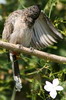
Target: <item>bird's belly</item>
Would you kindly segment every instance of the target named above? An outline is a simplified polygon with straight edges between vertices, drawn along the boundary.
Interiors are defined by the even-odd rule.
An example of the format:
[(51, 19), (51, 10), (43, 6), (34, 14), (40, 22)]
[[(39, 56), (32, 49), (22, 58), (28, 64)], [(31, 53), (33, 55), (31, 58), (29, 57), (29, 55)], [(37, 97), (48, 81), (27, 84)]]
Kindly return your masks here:
[(30, 30), (26, 30), (23, 34), (21, 40), (21, 42), (20, 43), (24, 46), (29, 46), (29, 45), (31, 41), (32, 36), (32, 32)]
[(19, 29), (21, 30), (17, 30), (11, 34), (10, 38), (10, 42), (16, 44), (20, 44), (27, 47), (27, 45), (28, 47), (31, 41), (32, 35), (32, 30), (30, 29), (23, 29), (25, 30), (21, 29), (23, 30)]

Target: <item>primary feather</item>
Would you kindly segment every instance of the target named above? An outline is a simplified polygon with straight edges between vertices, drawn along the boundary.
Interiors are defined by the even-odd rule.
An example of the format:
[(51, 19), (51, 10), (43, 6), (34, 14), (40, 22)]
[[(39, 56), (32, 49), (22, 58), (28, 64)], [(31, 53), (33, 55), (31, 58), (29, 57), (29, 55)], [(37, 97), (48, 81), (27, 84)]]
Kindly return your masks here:
[(60, 39), (64, 38), (62, 36), (53, 25), (49, 18), (43, 13), (41, 12), (39, 17), (38, 18), (35, 22), (35, 23), (33, 27), (33, 34), (31, 42), (31, 44), (33, 47), (38, 49), (39, 48), (43, 48), (49, 46), (54, 44), (52, 43), (57, 43), (58, 38), (59, 39)]

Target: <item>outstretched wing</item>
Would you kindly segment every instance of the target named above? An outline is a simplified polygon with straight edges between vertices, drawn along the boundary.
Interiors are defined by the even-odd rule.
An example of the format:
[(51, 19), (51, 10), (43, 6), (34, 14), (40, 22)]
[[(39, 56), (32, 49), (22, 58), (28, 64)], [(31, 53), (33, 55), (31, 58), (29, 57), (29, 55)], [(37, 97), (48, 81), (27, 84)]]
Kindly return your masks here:
[(52, 45), (54, 43), (56, 43), (58, 39), (63, 38), (62, 36), (53, 25), (49, 18), (43, 13), (41, 11), (41, 13), (39, 17), (35, 22), (33, 29), (33, 34), (31, 42), (31, 46), (38, 49), (46, 47)]

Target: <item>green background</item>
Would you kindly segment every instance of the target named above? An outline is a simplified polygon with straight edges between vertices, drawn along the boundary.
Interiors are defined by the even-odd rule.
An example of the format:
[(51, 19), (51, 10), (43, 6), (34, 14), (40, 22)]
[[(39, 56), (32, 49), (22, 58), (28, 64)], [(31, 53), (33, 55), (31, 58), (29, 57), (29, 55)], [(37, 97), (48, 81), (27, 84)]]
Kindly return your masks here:
[[(7, 53), (7, 51), (1, 48), (0, 49), (0, 100), (52, 100), (49, 95), (44, 89), (45, 82), (46, 80), (51, 81), (56, 78), (58, 78), (60, 80), (60, 84), (63, 86), (64, 90), (62, 92), (58, 92), (58, 94), (55, 100), (66, 100), (66, 64), (61, 64), (44, 60), (44, 59), (37, 58), (37, 57), (24, 54), (20, 54), (19, 65), (21, 75), (22, 83), (23, 87), (20, 93), (17, 92), (15, 95), (14, 88), (14, 84), (13, 77), (12, 73), (11, 62), (8, 62)], [(7, 18), (9, 14), (15, 10), (19, 9), (23, 9), (32, 5), (36, 4), (40, 4), (45, 13), (52, 21), (52, 22), (57, 29), (63, 34), (64, 38), (64, 39), (60, 41), (56, 44), (53, 44), (55, 45), (45, 49), (43, 49), (43, 51), (56, 54), (61, 56), (65, 56), (66, 58), (66, 0), (7, 0), (6, 4), (0, 4), (0, 38), (1, 40), (2, 32), (4, 27), (4, 23)]]

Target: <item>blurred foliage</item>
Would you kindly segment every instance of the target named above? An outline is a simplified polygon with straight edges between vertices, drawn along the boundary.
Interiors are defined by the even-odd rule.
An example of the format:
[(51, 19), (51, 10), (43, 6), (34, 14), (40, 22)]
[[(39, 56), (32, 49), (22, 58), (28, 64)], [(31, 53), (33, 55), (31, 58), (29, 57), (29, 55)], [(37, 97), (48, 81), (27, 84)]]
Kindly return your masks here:
[[(11, 62), (8, 62), (7, 57), (7, 52), (1, 48), (0, 49), (0, 100), (33, 100), (52, 100), (49, 96), (49, 95), (43, 88), (46, 80), (51, 81), (55, 78), (58, 78), (61, 82), (61, 84), (64, 88), (63, 92), (59, 92), (58, 95), (55, 100), (66, 100), (66, 64), (60, 64), (52, 62), (46, 61), (43, 59), (38, 58), (33, 56), (31, 56), (24, 54), (20, 54), (19, 64), (20, 70), (22, 81), (23, 87), (21, 92), (19, 93), (17, 92), (15, 96), (14, 89), (14, 84), (12, 75)], [(65, 39), (66, 33), (66, 0), (29, 0), (5, 0), (7, 1), (6, 4), (0, 4), (0, 38), (1, 38), (4, 25), (4, 23), (9, 14), (15, 10), (19, 9), (23, 9), (30, 6), (34, 4), (40, 4), (42, 8), (42, 9), (52, 21), (56, 28), (64, 35), (64, 39), (60, 41), (56, 44), (55, 45), (45, 49), (42, 49), (46, 52), (53, 53), (58, 55), (65, 56), (66, 58), (66, 37)]]

